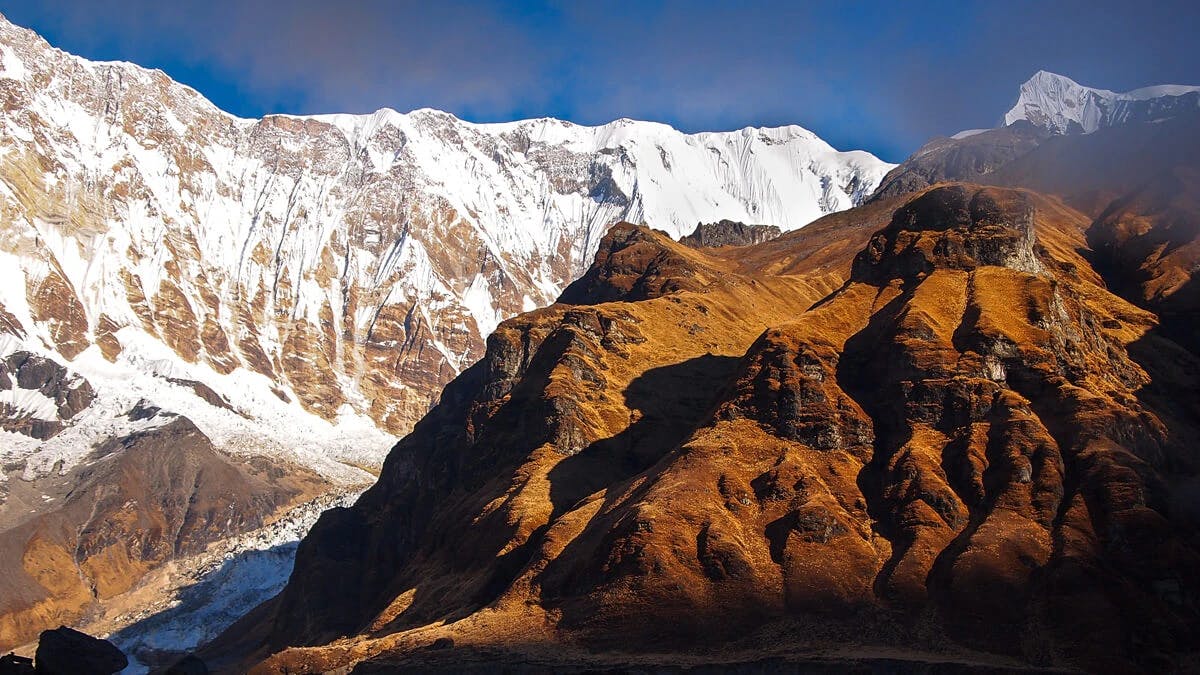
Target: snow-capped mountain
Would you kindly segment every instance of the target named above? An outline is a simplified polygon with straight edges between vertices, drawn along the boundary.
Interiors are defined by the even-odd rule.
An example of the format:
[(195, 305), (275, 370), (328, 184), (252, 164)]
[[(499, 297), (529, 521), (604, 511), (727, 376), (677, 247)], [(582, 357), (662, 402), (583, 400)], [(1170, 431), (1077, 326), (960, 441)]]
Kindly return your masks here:
[[(482, 354), (483, 339), (502, 319), (551, 301), (586, 266), (607, 226), (620, 219), (644, 221), (679, 237), (701, 221), (729, 219), (795, 228), (866, 198), (891, 166), (865, 152), (841, 152), (797, 126), (687, 135), (661, 124), (623, 119), (593, 128), (547, 118), (499, 124), (472, 124), (436, 110), (243, 119), (224, 113), (191, 88), (129, 63), (96, 63), (56, 50), (32, 32), (0, 20), (0, 271), (0, 327), (19, 343), (10, 347), (49, 356), (111, 382), (154, 380), (149, 393), (173, 390), (170, 380), (198, 381), (220, 393), (244, 428), (266, 421), (264, 435), (315, 438), (346, 423), (403, 434), (428, 408), (443, 384)], [(374, 463), (343, 447), (349, 461)], [(22, 454), (36, 454), (41, 444), (24, 443)], [(378, 462), (390, 443), (370, 448)], [(112, 397), (96, 382), (98, 403)], [(118, 407), (136, 403), (126, 391)]]
[(1010, 125), (1019, 120), (1024, 120), (1057, 134), (1090, 133), (1102, 128), (1135, 121), (1152, 121), (1172, 117), (1187, 109), (1200, 109), (1200, 86), (1170, 85), (1150, 86), (1123, 93), (1083, 86), (1064, 76), (1040, 70), (1021, 86), (1017, 102), (1004, 116), (1003, 125)]
[(645, 221), (678, 237), (702, 222), (728, 219), (793, 229), (864, 200), (891, 166), (864, 152), (839, 152), (800, 126), (687, 135), (662, 124), (622, 120), (591, 128), (551, 119), (475, 125), (436, 110), (246, 119), (226, 114), (191, 88), (133, 64), (92, 62), (55, 49), (38, 36), (0, 18), (0, 498), (0, 558), (11, 573), (0, 586), (0, 647), (16, 646), (47, 626), (76, 622), (112, 603), (135, 606), (145, 573), (272, 521), (329, 490), (360, 489), (396, 439), (430, 408), (444, 384), (483, 354), (485, 337), (505, 318), (548, 303), (589, 264), (603, 233), (617, 220)]
[(992, 183), (997, 172), (1030, 153), (1048, 139), (1057, 136), (1091, 134), (1103, 129), (1165, 123), (1171, 119), (1200, 115), (1200, 86), (1168, 85), (1149, 86), (1123, 93), (1083, 86), (1066, 77), (1042, 70), (1020, 86), (1017, 102), (1003, 117), (998, 127), (991, 129), (967, 129), (947, 137), (937, 137), (929, 141), (886, 175), (876, 190), (877, 196), (897, 195), (916, 191), (941, 181), (955, 180)]

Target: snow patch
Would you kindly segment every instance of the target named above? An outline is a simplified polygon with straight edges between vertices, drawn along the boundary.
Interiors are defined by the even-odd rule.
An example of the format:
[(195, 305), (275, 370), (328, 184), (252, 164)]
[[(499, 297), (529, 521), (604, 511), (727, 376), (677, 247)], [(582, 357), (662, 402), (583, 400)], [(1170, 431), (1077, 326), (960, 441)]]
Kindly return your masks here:
[(0, 390), (0, 406), (8, 405), (15, 409), (18, 414), (42, 420), (52, 421), (58, 419), (57, 406), (54, 400), (46, 396), (39, 391), (16, 388), (5, 390)]
[(22, 61), (10, 47), (0, 44), (0, 78), (5, 78), (15, 80), (24, 80), (27, 74), (27, 71)]
[(490, 335), (505, 317), (496, 307), (491, 294), (488, 283), (482, 274), (476, 274), (468, 288), (462, 295), (462, 301), (474, 319), (480, 335), (485, 338)]
[(951, 136), (952, 139), (959, 140), (990, 131), (992, 129), (967, 129), (959, 132)]

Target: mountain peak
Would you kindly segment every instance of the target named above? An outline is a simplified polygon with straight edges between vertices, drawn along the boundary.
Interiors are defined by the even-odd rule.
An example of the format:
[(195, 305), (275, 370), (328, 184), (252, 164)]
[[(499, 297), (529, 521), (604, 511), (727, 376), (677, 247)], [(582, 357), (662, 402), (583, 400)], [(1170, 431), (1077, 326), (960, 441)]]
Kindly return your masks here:
[(1185, 110), (1200, 108), (1200, 87), (1185, 85), (1161, 85), (1145, 87), (1122, 93), (1085, 86), (1063, 75), (1040, 69), (1021, 85), (1017, 101), (1004, 117), (1003, 122), (1005, 126), (1024, 120), (1057, 134), (1091, 133), (1101, 128), (1132, 121), (1155, 121), (1176, 115)]
[(1038, 70), (1025, 82), (1025, 87), (1035, 83), (1054, 82), (1062, 82), (1074, 86), (1080, 86), (1077, 82), (1066, 76), (1046, 70)]

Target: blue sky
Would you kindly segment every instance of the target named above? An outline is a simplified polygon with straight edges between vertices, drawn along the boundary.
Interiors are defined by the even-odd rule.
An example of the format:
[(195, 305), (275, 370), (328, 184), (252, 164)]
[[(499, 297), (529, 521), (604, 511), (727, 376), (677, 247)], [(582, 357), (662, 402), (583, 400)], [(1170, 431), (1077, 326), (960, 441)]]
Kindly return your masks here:
[(553, 116), (591, 125), (622, 117), (663, 121), (689, 132), (796, 123), (809, 128), (840, 148), (864, 148), (897, 162), (931, 136), (995, 124), (1015, 98), (1019, 84), (1039, 68), (1059, 72), (1084, 84), (1119, 90), (1160, 83), (1200, 84), (1199, 2), (1152, 1), (976, 2), (661, 2), (442, 1), (422, 3), (374, 0), (340, 2), (235, 0), (178, 1), (0, 0), (0, 9), (11, 21), (37, 30), (54, 45), (92, 59), (121, 59), (160, 69), (201, 91), (223, 109), (246, 117), (269, 113), (368, 112), (385, 106), (403, 110), (434, 106), (475, 122)]

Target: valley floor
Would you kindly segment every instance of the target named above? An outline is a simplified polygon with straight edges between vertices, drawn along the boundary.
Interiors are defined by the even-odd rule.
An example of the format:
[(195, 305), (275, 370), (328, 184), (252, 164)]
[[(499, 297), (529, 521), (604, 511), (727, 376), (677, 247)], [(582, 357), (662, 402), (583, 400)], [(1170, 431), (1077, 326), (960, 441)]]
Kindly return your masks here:
[[(250, 532), (215, 543), (202, 553), (169, 562), (149, 573), (135, 588), (110, 599), (75, 627), (83, 632), (108, 639), (125, 653), (131, 662), (124, 675), (137, 675), (167, 666), (219, 634), (247, 612), (280, 592), (290, 575), (299, 542), (324, 510), (349, 505), (361, 492), (362, 486), (338, 489), (294, 507), (269, 524)], [(32, 657), (38, 643), (32, 642), (13, 650), (19, 655)]]

